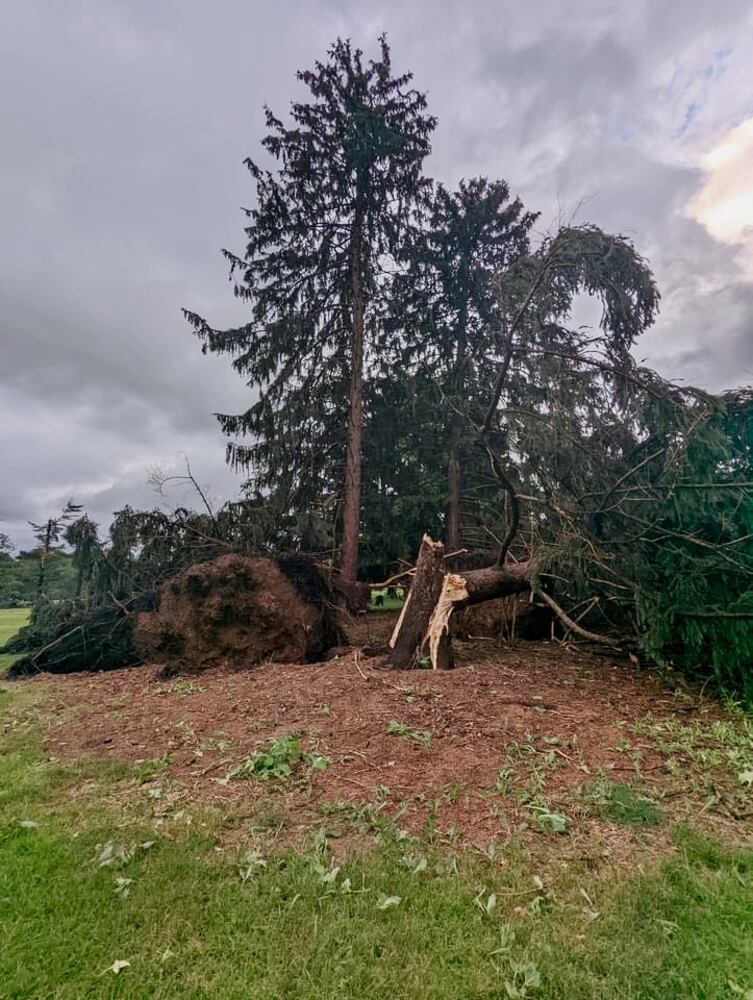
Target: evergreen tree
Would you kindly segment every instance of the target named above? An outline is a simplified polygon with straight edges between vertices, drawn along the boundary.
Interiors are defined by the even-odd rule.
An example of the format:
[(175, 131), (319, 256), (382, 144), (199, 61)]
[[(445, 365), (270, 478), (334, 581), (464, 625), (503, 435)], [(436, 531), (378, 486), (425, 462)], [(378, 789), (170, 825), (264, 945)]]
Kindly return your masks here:
[(56, 549), (66, 525), (82, 510), (82, 505), (76, 504), (69, 500), (61, 513), (56, 517), (51, 517), (45, 522), (41, 524), (29, 522), (35, 537), (39, 544), (39, 561), (36, 588), (34, 598), (34, 611), (38, 611), (41, 603), (45, 596), (45, 583), (51, 555)]
[(422, 369), (414, 373), (397, 362), (391, 370), (372, 380), (365, 399), (364, 480), (362, 555), (362, 569), (366, 580), (383, 580), (394, 572), (399, 560), (412, 562), (424, 531), (441, 538), (444, 531), (444, 510), (447, 493), (445, 472), (447, 461), (446, 437), (442, 429), (446, 421), (433, 377)]
[(400, 255), (401, 245), (428, 188), (421, 169), (436, 120), (426, 114), (426, 96), (410, 87), (411, 75), (394, 76), (388, 43), (381, 37), (379, 58), (365, 62), (361, 51), (340, 38), (330, 49), (327, 60), (296, 76), (309, 91), (309, 100), (292, 103), (289, 126), (267, 109), (264, 149), (277, 163), (276, 171), (265, 170), (250, 159), (246, 162), (256, 187), (256, 206), (248, 210), (247, 245), (243, 256), (225, 252), (236, 275), (235, 294), (251, 304), (251, 322), (238, 329), (217, 331), (196, 314), (186, 313), (206, 351), (232, 354), (234, 367), (261, 396), (244, 414), (219, 416), (222, 428), (230, 437), (249, 436), (251, 443), (233, 442), (228, 446), (228, 461), (250, 472), (253, 490), (284, 491), (292, 508), (305, 511), (324, 493), (335, 491), (342, 494), (342, 577), (351, 582), (357, 577), (362, 471), (363, 380), (376, 366), (377, 311), (390, 266)]
[(479, 370), (503, 322), (494, 285), (495, 275), (508, 273), (530, 253), (529, 233), (538, 215), (525, 211), (519, 198), (512, 200), (506, 181), (477, 178), (462, 182), (454, 193), (438, 183), (433, 193), (426, 224), (411, 243), (409, 268), (395, 279), (392, 320), (408, 330), (407, 352), (409, 356), (419, 350), (423, 366), (434, 372), (444, 401), (444, 419), (435, 411), (435, 432), (445, 439), (447, 451), (446, 523), (445, 538), (451, 550), (462, 545), (461, 520), (461, 483), (463, 459), (472, 441), (466, 421), (457, 409), (468, 406), (469, 394), (479, 387)]

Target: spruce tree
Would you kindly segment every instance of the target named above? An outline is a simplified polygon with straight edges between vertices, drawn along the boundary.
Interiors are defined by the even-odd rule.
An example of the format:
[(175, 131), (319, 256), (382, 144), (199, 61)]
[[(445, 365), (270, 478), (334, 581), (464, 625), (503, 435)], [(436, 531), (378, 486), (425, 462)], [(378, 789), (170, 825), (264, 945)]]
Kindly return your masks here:
[(446, 542), (451, 550), (462, 546), (461, 515), (461, 491), (462, 467), (473, 438), (459, 408), (468, 408), (469, 396), (479, 385), (479, 371), (503, 323), (494, 283), (495, 275), (509, 272), (530, 253), (529, 233), (538, 215), (525, 211), (519, 198), (511, 199), (507, 182), (480, 177), (461, 181), (455, 192), (440, 184), (434, 189), (425, 225), (410, 245), (409, 267), (396, 278), (392, 305), (393, 321), (409, 330), (408, 353), (419, 349), (423, 365), (435, 373), (444, 402), (444, 420), (436, 413), (433, 422), (441, 421), (447, 451)]
[(338, 38), (325, 60), (296, 76), (309, 91), (308, 100), (292, 103), (288, 125), (267, 108), (264, 150), (277, 164), (273, 171), (246, 160), (256, 189), (256, 205), (247, 210), (247, 248), (242, 256), (226, 251), (236, 295), (251, 304), (251, 320), (240, 329), (216, 330), (195, 313), (185, 312), (207, 351), (231, 354), (234, 367), (260, 396), (243, 414), (218, 416), (224, 432), (235, 439), (228, 446), (228, 461), (250, 472), (252, 490), (284, 491), (291, 507), (303, 511), (324, 494), (335, 492), (342, 497), (341, 575), (348, 582), (357, 577), (362, 473), (363, 379), (375, 369), (378, 306), (393, 263), (428, 187), (421, 170), (435, 121), (426, 111), (426, 96), (410, 86), (411, 74), (393, 75), (389, 44), (382, 36), (378, 58), (365, 61), (361, 50)]
[(39, 545), (39, 562), (37, 580), (34, 599), (34, 612), (38, 611), (45, 596), (45, 584), (50, 557), (56, 549), (66, 526), (82, 509), (82, 505), (76, 504), (69, 500), (59, 516), (50, 518), (45, 522), (40, 524), (29, 522), (33, 533)]

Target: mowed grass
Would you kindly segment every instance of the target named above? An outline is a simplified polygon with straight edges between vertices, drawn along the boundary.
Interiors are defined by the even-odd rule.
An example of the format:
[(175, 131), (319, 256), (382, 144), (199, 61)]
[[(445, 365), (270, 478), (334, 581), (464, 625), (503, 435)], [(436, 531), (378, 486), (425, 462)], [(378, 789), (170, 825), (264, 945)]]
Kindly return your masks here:
[[(0, 609), (0, 648), (24, 626), (28, 623), (29, 615), (29, 608), (21, 609)], [(15, 657), (8, 654), (0, 654), (0, 672), (8, 667), (13, 661)]]
[[(390, 997), (441, 1000), (489, 1000), (506, 997), (722, 1000), (753, 988), (753, 851), (725, 849), (684, 828), (675, 830), (673, 854), (636, 875), (594, 874), (575, 860), (543, 869), (518, 843), (489, 859), (436, 844), (433, 837), (410, 838), (387, 821), (372, 826), (370, 849), (337, 866), (325, 830), (302, 852), (278, 853), (247, 816), (243, 827), (231, 805), (212, 811), (183, 797), (157, 818), (154, 801), (139, 781), (144, 767), (92, 760), (65, 766), (47, 757), (38, 738), (45, 706), (42, 689), (21, 684), (6, 688), (0, 698), (0, 994), (1, 998), (224, 998), (348, 1000)], [(563, 840), (553, 836), (540, 841), (555, 852)]]
[[(371, 589), (368, 607), (368, 611), (394, 611), (402, 609), (404, 602), (403, 598), (387, 596), (387, 588), (380, 589)], [(377, 603), (379, 599), (382, 603)]]

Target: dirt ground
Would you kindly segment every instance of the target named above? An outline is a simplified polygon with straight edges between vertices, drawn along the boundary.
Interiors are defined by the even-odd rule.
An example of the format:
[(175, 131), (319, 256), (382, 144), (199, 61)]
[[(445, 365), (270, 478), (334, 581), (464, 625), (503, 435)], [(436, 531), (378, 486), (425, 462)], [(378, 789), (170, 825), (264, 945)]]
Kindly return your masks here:
[[(326, 820), (335, 837), (339, 818), (361, 817), (366, 803), (413, 834), (429, 826), (452, 842), (486, 849), (528, 826), (534, 834), (537, 802), (567, 814), (570, 833), (592, 822), (582, 791), (599, 778), (640, 787), (667, 808), (702, 810), (704, 776), (681, 775), (683, 755), (669, 754), (641, 731), (641, 722), (682, 726), (724, 718), (717, 701), (667, 689), (659, 679), (629, 663), (544, 641), (505, 647), (484, 640), (457, 644), (459, 667), (452, 671), (387, 672), (355, 651), (315, 665), (266, 664), (245, 672), (219, 667), (193, 677), (164, 680), (150, 667), (36, 679), (26, 683), (49, 685), (54, 709), (46, 738), (49, 755), (65, 761), (89, 754), (145, 762), (144, 791), (154, 796), (156, 813), (168, 813), (178, 802), (193, 801), (219, 808), (252, 826), (262, 821), (295, 837)], [(297, 773), (290, 781), (224, 780), (230, 771), (274, 737), (297, 733), (306, 749), (329, 758), (326, 770)], [(360, 625), (364, 642), (380, 641), (389, 625), (389, 616), (372, 615)]]

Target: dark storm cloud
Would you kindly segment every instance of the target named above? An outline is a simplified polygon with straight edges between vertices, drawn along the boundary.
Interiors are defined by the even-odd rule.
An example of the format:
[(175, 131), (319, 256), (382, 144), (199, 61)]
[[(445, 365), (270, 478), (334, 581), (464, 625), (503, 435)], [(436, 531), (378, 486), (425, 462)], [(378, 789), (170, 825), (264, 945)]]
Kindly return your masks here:
[(328, 0), (281, 4), (130, 0), (25, 0), (6, 11), (0, 45), (3, 153), (0, 163), (2, 345), (0, 355), (0, 516), (17, 541), (26, 542), (25, 519), (42, 519), (73, 494), (103, 522), (123, 503), (151, 504), (145, 469), (156, 463), (179, 465), (182, 451), (218, 495), (231, 495), (238, 481), (223, 465), (223, 442), (210, 414), (247, 406), (248, 392), (222, 359), (202, 357), (179, 312), (182, 305), (204, 313), (219, 325), (242, 321), (244, 312), (230, 295), (219, 247), (243, 245), (239, 207), (253, 196), (241, 159), (257, 152), (264, 101), (282, 114), (295, 91), (294, 71), (313, 62), (339, 32), (370, 48), (380, 31), (389, 31), (397, 69), (412, 68), (440, 121), (428, 170), (449, 184), (478, 172), (505, 176), (531, 208), (542, 209), (542, 224), (572, 214), (630, 234), (655, 267), (664, 295), (663, 318), (640, 349), (667, 373), (718, 387), (746, 378), (753, 365), (753, 284), (738, 263), (737, 247), (717, 242), (686, 211), (701, 182), (700, 154), (753, 111), (746, 57), (751, 39), (749, 4), (735, 0), (620, 4), (606, 0), (519, 5), (509, 0), (359, 3)]

